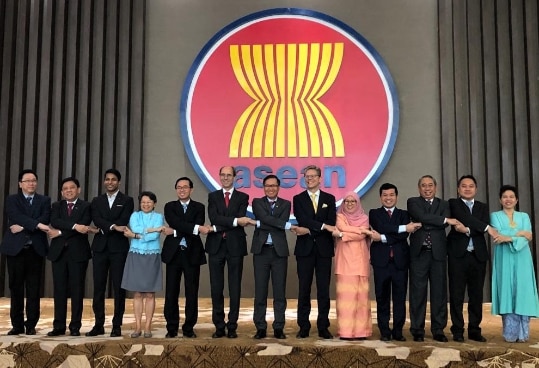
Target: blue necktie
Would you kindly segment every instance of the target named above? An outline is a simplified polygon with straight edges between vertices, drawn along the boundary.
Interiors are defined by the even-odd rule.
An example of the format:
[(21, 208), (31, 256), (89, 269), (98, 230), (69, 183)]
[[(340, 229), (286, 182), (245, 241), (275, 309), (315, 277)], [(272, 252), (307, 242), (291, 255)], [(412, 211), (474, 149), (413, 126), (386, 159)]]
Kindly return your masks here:
[(33, 198), (29, 196), (30, 197), (26, 197), (27, 202), (29, 206), (32, 206), (32, 200)]
[[(473, 241), (470, 235), (469, 243), (467, 247), (467, 251), (472, 252), (474, 249)], [(473, 201), (467, 201), (469, 200), (465, 201), (465, 202), (468, 207), (470, 211), (470, 213), (472, 213), (473, 205)]]

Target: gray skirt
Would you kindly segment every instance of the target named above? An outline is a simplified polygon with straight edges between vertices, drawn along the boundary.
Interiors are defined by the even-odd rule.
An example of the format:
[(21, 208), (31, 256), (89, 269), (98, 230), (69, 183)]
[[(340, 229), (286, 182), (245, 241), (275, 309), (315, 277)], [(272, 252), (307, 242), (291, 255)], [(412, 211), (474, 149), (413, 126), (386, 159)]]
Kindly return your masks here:
[(161, 254), (141, 254), (129, 252), (126, 259), (121, 287), (126, 290), (137, 292), (156, 292), (162, 290), (162, 283)]

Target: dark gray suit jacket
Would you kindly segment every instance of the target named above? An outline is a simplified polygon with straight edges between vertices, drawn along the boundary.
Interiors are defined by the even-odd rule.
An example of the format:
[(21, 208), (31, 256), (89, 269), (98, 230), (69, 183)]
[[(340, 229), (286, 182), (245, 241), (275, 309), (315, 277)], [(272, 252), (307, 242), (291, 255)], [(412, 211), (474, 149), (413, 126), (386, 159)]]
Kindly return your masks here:
[(448, 225), (444, 223), (445, 218), (450, 218), (450, 212), (448, 202), (439, 198), (435, 197), (431, 206), (423, 197), (413, 197), (408, 199), (407, 204), (408, 212), (412, 221), (422, 223), (422, 227), (410, 235), (410, 251), (412, 256), (419, 256), (428, 231), (431, 233), (432, 245), (432, 254), (434, 259), (441, 261), (447, 259), (446, 233), (445, 229)]
[(251, 249), (251, 253), (256, 254), (260, 254), (262, 250), (262, 246), (266, 243), (269, 234), (271, 234), (272, 242), (275, 248), (276, 253), (281, 257), (285, 257), (289, 256), (288, 242), (287, 244), (285, 227), (290, 215), (291, 209), (291, 202), (281, 198), (277, 198), (272, 214), (271, 206), (268, 199), (266, 196), (254, 199), (252, 204), (253, 212), (256, 220), (260, 221), (260, 227), (255, 228)]

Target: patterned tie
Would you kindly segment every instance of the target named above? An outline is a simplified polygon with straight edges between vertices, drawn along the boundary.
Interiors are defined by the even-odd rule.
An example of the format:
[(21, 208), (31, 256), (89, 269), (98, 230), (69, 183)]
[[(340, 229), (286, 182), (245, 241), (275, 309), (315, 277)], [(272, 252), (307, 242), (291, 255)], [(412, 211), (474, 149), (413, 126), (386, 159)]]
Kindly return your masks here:
[(26, 197), (27, 202), (29, 206), (32, 206), (32, 197)]
[(317, 209), (316, 194), (310, 194), (311, 199), (313, 206), (315, 214), (317, 213)]
[(226, 191), (228, 192), (225, 192), (225, 206), (228, 208), (230, 201), (230, 192)]
[[(432, 240), (430, 231), (427, 231), (426, 234), (425, 242), (427, 250), (431, 250), (432, 248)], [(430, 208), (432, 205), (433, 200), (432, 199), (428, 199), (426, 200), (430, 207), (429, 206), (429, 211), (430, 213)]]
[[(182, 237), (181, 241), (180, 242), (180, 249), (183, 250), (187, 249), (187, 245), (185, 237)], [(179, 202), (182, 204), (184, 214), (186, 213), (187, 209), (187, 204)]]
[(277, 201), (271, 200), (270, 199), (271, 214), (272, 216), (273, 214), (273, 213), (275, 206), (275, 202)]
[[(473, 241), (470, 235), (469, 241), (469, 245), (468, 243), (467, 250), (468, 252), (472, 252), (474, 249)], [(470, 213), (472, 213), (473, 207), (473, 201), (469, 201), (467, 199), (465, 202), (468, 207), (470, 211)]]
[(67, 204), (67, 212), (68, 216), (71, 216), (73, 209), (74, 205), (75, 204), (71, 202)]
[(387, 211), (387, 213), (390, 219), (392, 216), (392, 212), (389, 208)]

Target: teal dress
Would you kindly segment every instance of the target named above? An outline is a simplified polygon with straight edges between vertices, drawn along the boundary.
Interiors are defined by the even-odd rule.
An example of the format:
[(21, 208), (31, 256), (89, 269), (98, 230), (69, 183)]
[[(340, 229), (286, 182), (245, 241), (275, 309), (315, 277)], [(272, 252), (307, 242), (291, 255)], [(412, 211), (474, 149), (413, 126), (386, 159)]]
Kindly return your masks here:
[(494, 253), (492, 277), (492, 315), (502, 315), (504, 339), (511, 342), (518, 340), (526, 341), (529, 336), (529, 317), (539, 317), (539, 300), (532, 256), (528, 240), (523, 237), (515, 235), (520, 231), (531, 231), (531, 223), (527, 213), (514, 211), (512, 224), (503, 210), (490, 214), (490, 224), (497, 229), (500, 234), (512, 237), (512, 242), (494, 244)]

